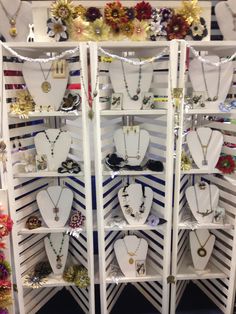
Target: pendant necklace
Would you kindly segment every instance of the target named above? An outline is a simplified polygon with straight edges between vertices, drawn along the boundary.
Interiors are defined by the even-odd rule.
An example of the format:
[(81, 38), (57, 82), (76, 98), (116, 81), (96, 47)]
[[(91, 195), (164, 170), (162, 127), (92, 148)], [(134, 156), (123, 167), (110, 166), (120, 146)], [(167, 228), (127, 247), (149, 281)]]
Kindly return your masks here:
[(59, 132), (54, 141), (51, 141), (45, 129), (43, 132), (44, 133), (46, 138), (50, 144), (51, 146), (51, 156), (54, 157), (54, 148), (57, 141), (60, 136), (61, 132), (62, 133), (64, 132), (61, 130), (59, 130)]
[[(129, 197), (128, 191), (126, 190), (127, 188), (127, 186), (124, 187), (122, 196), (125, 202), (125, 204), (124, 206), (126, 214), (130, 215), (133, 219), (134, 218), (139, 221), (139, 220), (144, 212), (145, 212), (145, 197), (146, 199), (145, 191), (145, 187), (146, 186), (142, 185), (142, 196), (141, 205), (139, 207), (138, 211), (135, 211), (135, 214), (133, 208), (131, 207), (130, 206), (128, 203), (127, 197)], [(135, 198), (135, 195), (134, 196)]]
[(212, 138), (213, 132), (211, 129), (211, 133), (209, 137), (208, 141), (206, 145), (203, 145), (202, 141), (199, 135), (197, 130), (196, 129), (196, 134), (199, 142), (201, 146), (203, 157), (202, 164), (203, 166), (207, 166), (208, 164), (207, 157), (207, 153), (210, 142)]
[(132, 265), (134, 262), (134, 255), (135, 257), (137, 252), (138, 252), (141, 242), (141, 238), (139, 238), (139, 240), (136, 250), (133, 252), (129, 251), (126, 243), (124, 237), (123, 239), (124, 245), (128, 255), (130, 256), (128, 260), (130, 265)]
[(63, 191), (62, 187), (58, 198), (56, 204), (55, 203), (52, 198), (47, 189), (45, 190), (47, 194), (50, 199), (53, 206), (53, 212), (55, 215), (54, 219), (55, 221), (59, 221), (59, 217), (58, 215), (59, 211), (59, 207), (58, 205), (61, 198), (61, 196)]
[(138, 85), (136, 90), (136, 94), (132, 96), (130, 93), (127, 80), (126, 78), (124, 66), (123, 62), (121, 61), (123, 77), (125, 85), (125, 88), (128, 95), (130, 99), (134, 101), (138, 101), (139, 100), (139, 96), (138, 95), (140, 94), (141, 90), (140, 85), (141, 87), (142, 70), (142, 65), (139, 65), (139, 70)]
[(207, 254), (207, 250), (205, 248), (206, 245), (212, 235), (213, 234), (209, 234), (208, 238), (207, 239), (204, 244), (201, 243), (196, 231), (195, 230), (193, 231), (195, 235), (200, 247), (197, 251), (197, 254), (201, 257), (205, 257)]
[(204, 82), (205, 88), (207, 94), (207, 98), (206, 101), (217, 101), (219, 96), (220, 83), (221, 75), (221, 66), (219, 66), (218, 77), (217, 85), (217, 89), (216, 96), (215, 95), (212, 99), (209, 94), (209, 90), (207, 84), (206, 75), (204, 67), (203, 62), (201, 62), (201, 65)]
[(233, 20), (233, 29), (231, 30), (236, 31), (236, 13), (234, 13), (232, 9), (228, 3), (226, 1), (225, 4), (231, 15)]
[[(210, 205), (210, 209), (206, 209), (205, 211), (200, 211), (199, 205), (199, 201), (197, 195), (197, 193), (195, 185), (194, 184), (194, 189), (195, 197), (197, 208), (197, 213), (201, 215), (203, 218), (213, 213), (212, 202), (212, 198), (211, 189), (210, 185), (208, 185), (209, 189)], [(200, 188), (201, 190), (201, 187)]]
[(48, 239), (51, 247), (53, 251), (56, 256), (56, 267), (57, 269), (61, 269), (62, 267), (62, 259), (63, 255), (61, 255), (62, 250), (64, 242), (65, 234), (64, 232), (63, 234), (60, 246), (59, 251), (57, 252), (54, 247), (50, 237), (51, 235), (48, 236)]
[(9, 33), (12, 38), (15, 38), (17, 35), (16, 20), (20, 10), (21, 6), (21, 4), (22, 2), (20, 1), (19, 5), (15, 13), (16, 14), (11, 15), (6, 9), (3, 4), (1, 0), (0, 3), (0, 4), (5, 14), (8, 19), (10, 26)]
[(138, 141), (138, 145), (137, 152), (136, 156), (129, 156), (128, 153), (127, 148), (127, 144), (126, 140), (127, 136), (126, 136), (124, 131), (123, 133), (124, 137), (124, 141), (125, 155), (125, 161), (128, 161), (129, 158), (134, 159), (140, 160), (139, 159), (141, 158), (140, 151), (140, 136), (141, 130), (139, 130)]
[(45, 76), (45, 73), (42, 67), (41, 63), (39, 63), (41, 71), (43, 75), (44, 79), (43, 83), (41, 84), (41, 88), (44, 93), (49, 93), (51, 89), (51, 84), (48, 80), (48, 78), (52, 68), (52, 64), (51, 67), (49, 69), (47, 74)]

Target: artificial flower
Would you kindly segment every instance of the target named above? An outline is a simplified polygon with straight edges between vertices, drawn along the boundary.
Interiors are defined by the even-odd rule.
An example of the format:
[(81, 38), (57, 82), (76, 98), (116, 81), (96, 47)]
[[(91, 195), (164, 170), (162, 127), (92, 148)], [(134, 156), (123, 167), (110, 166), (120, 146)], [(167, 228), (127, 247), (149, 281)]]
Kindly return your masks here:
[(5, 291), (0, 291), (0, 303), (2, 308), (8, 307), (12, 304), (12, 300), (11, 291), (7, 291), (9, 290)]
[(0, 314), (9, 314), (8, 310), (5, 308), (0, 308)]
[(189, 35), (191, 35), (194, 40), (201, 40), (208, 35), (208, 31), (206, 25), (206, 21), (201, 17), (199, 21), (197, 22), (193, 22), (190, 28)]
[(17, 97), (19, 102), (24, 103), (28, 103), (32, 105), (32, 106), (36, 105), (34, 103), (34, 101), (31, 95), (27, 89), (23, 89), (25, 90), (21, 90), (17, 92)]
[(124, 7), (123, 6), (120, 2), (116, 1), (116, 2), (107, 3), (104, 9), (104, 14), (106, 22), (111, 26), (115, 29), (117, 26), (128, 21), (128, 17), (126, 16), (126, 12)]
[(29, 112), (34, 111), (34, 108), (35, 104), (30, 94), (27, 90), (20, 90), (22, 91), (18, 91), (16, 95), (16, 101), (10, 105), (10, 112), (13, 114), (20, 115), (18, 116), (28, 117)]
[(90, 40), (95, 41), (104, 41), (109, 39), (110, 35), (110, 26), (107, 25), (103, 19), (104, 18), (99, 18), (101, 19), (96, 19), (94, 22), (90, 23), (88, 31), (88, 35)]
[(200, 17), (200, 14), (202, 11), (201, 7), (199, 5), (198, 0), (193, 0), (189, 1), (189, 0), (187, 1), (182, 1), (181, 6), (180, 8), (176, 10), (176, 14), (182, 15), (183, 17), (187, 22), (190, 25), (199, 21)]
[(136, 4), (135, 8), (136, 12), (136, 18), (141, 21), (142, 20), (146, 20), (151, 18), (152, 12), (152, 8), (149, 2), (142, 1), (142, 2)]
[(52, 17), (47, 20), (47, 26), (48, 28), (47, 33), (49, 37), (54, 38), (56, 39), (54, 40), (61, 42), (61, 41), (65, 41), (68, 39), (68, 35), (66, 23), (62, 20), (60, 18), (56, 18)]
[(96, 20), (96, 19), (100, 19), (102, 16), (102, 15), (99, 9), (95, 7), (89, 7), (86, 12), (85, 15), (87, 21), (92, 22)]
[(181, 158), (181, 170), (186, 171), (188, 171), (192, 169), (192, 163), (190, 158), (186, 153), (185, 151), (182, 151)]
[(73, 18), (75, 18), (79, 17), (84, 18), (87, 10), (86, 9), (84, 6), (80, 5), (76, 6), (74, 8)]
[(181, 15), (174, 15), (171, 19), (167, 25), (166, 29), (167, 33), (167, 37), (169, 40), (176, 39), (183, 39), (187, 34), (189, 29), (189, 25)]
[(130, 38), (132, 36), (134, 31), (134, 27), (132, 22), (129, 22), (122, 24), (120, 28), (121, 33), (127, 37)]
[(6, 243), (2, 241), (0, 243), (0, 249), (5, 249), (6, 247)]
[(132, 40), (137, 41), (142, 41), (146, 39), (147, 37), (147, 33), (149, 29), (149, 25), (148, 22), (144, 21), (140, 21), (137, 19), (136, 18), (133, 22), (133, 26), (134, 28), (133, 33), (131, 37)]
[(69, 20), (73, 17), (74, 11), (74, 7), (71, 0), (58, 0), (54, 2), (53, 2), (50, 9), (52, 16), (56, 18), (60, 18), (62, 20)]
[(173, 10), (170, 8), (162, 8), (158, 10), (158, 13), (161, 18), (161, 21), (164, 22), (170, 22), (168, 21), (172, 18), (173, 14)]
[(230, 174), (234, 172), (235, 168), (235, 162), (234, 158), (230, 155), (225, 155), (227, 156), (221, 156), (218, 161), (216, 167), (218, 169), (223, 173), (226, 174)]
[(0, 291), (5, 290), (11, 290), (11, 286), (12, 286), (11, 282), (8, 280), (0, 280)]
[(0, 280), (6, 280), (9, 276), (11, 273), (11, 269), (10, 265), (6, 260), (2, 260), (0, 263)]
[(8, 235), (11, 230), (12, 230), (13, 222), (9, 215), (4, 214), (0, 214), (0, 238), (1, 238)]
[(88, 37), (88, 32), (89, 22), (84, 21), (81, 17), (78, 17), (72, 21), (70, 34), (72, 39), (76, 41), (82, 41), (87, 39)]
[(125, 7), (125, 12), (128, 19), (130, 21), (134, 20), (134, 19), (136, 16), (136, 12), (134, 8), (130, 7)]

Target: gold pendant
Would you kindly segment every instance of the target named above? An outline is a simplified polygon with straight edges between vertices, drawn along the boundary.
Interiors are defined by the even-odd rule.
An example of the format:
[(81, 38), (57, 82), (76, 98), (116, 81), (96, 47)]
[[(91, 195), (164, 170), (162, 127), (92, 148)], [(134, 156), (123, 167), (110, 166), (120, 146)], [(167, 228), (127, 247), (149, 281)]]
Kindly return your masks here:
[(51, 89), (51, 85), (48, 81), (44, 81), (41, 85), (41, 88), (44, 93), (48, 93)]
[(9, 29), (9, 33), (11, 37), (15, 38), (17, 35), (17, 30), (15, 26), (13, 26)]
[(129, 264), (131, 264), (131, 266), (134, 262), (134, 260), (131, 256), (131, 258), (129, 258)]
[(202, 247), (198, 249), (197, 252), (200, 257), (205, 257), (207, 254), (207, 252), (205, 248), (203, 247)]

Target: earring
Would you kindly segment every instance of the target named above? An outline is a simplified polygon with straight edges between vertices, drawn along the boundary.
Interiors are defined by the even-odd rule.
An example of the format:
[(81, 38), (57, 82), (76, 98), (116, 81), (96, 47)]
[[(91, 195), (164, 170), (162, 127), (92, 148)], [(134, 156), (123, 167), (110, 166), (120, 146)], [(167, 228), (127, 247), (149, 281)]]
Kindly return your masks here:
[(42, 112), (43, 106), (41, 105), (40, 104), (39, 111)]
[(20, 151), (22, 147), (22, 145), (20, 141), (20, 137), (18, 137), (18, 146)]
[(15, 141), (13, 139), (12, 146), (14, 150), (16, 147)]

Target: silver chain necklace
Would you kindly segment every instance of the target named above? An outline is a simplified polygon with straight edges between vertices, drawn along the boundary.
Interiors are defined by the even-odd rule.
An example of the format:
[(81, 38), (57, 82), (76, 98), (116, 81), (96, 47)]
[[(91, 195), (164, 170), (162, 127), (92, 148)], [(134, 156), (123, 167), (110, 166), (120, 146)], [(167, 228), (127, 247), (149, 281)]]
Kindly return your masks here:
[(136, 90), (136, 94), (132, 96), (130, 93), (130, 92), (126, 76), (123, 62), (121, 61), (123, 77), (125, 85), (125, 88), (128, 95), (131, 100), (138, 101), (139, 97), (138, 95), (140, 94), (141, 90), (140, 85), (141, 87), (142, 70), (142, 65), (139, 65), (139, 70), (138, 85)]
[(207, 94), (207, 98), (206, 101), (217, 101), (219, 96), (220, 81), (221, 77), (221, 66), (219, 66), (218, 76), (217, 89), (216, 95), (212, 98), (211, 98), (209, 94), (209, 90), (207, 84), (206, 75), (204, 67), (203, 62), (201, 62), (201, 65), (204, 82), (205, 88)]
[(56, 251), (51, 240), (51, 233), (48, 237), (49, 243), (53, 251), (56, 256), (56, 267), (57, 269), (61, 269), (62, 267), (62, 259), (63, 255), (61, 255), (62, 250), (64, 242), (65, 234), (64, 232), (63, 234), (59, 250), (58, 252)]
[(234, 13), (232, 9), (228, 3), (226, 1), (225, 4), (227, 8), (232, 16), (233, 22), (233, 29), (231, 30), (236, 31), (236, 13)]
[(202, 141), (199, 135), (197, 130), (196, 129), (196, 133), (199, 143), (200, 143), (203, 155), (202, 165), (206, 166), (207, 165), (208, 165), (207, 157), (207, 153), (210, 142), (212, 138), (213, 133), (212, 129), (211, 132), (210, 136), (206, 145), (203, 145)]
[(56, 204), (53, 200), (47, 189), (45, 190), (47, 194), (50, 199), (52, 204), (53, 204), (53, 212), (55, 215), (54, 219), (55, 221), (59, 221), (59, 215), (58, 217), (59, 209), (58, 205), (61, 198), (61, 196), (63, 191), (62, 187), (58, 198)]
[(199, 201), (197, 195), (196, 187), (194, 184), (194, 190), (196, 203), (197, 209), (197, 213), (200, 214), (203, 218), (211, 214), (212, 212), (213, 214), (213, 209), (212, 198), (211, 187), (212, 186), (208, 185), (209, 189), (210, 205), (210, 209), (206, 209), (205, 211), (200, 211), (199, 205)]
[(10, 36), (14, 38), (15, 37), (17, 36), (16, 21), (18, 15), (21, 7), (22, 2), (20, 1), (19, 5), (16, 11), (13, 15), (10, 14), (4, 6), (1, 0), (0, 3), (1, 7), (5, 14), (8, 19), (10, 26), (9, 32)]
[(123, 132), (124, 138), (125, 155), (125, 161), (128, 161), (129, 158), (134, 159), (140, 160), (139, 159), (141, 158), (140, 151), (140, 136), (141, 130), (139, 130), (138, 141), (138, 145), (137, 152), (136, 156), (129, 156), (128, 153), (127, 148), (126, 137), (125, 132)]
[(124, 237), (123, 239), (124, 245), (128, 255), (130, 256), (128, 261), (130, 262), (128, 263), (132, 265), (134, 262), (134, 257), (138, 251), (141, 243), (141, 238), (139, 238), (139, 241), (137, 247), (134, 252), (129, 251), (129, 250), (126, 243)]
[(195, 235), (197, 240), (200, 247), (197, 251), (197, 254), (201, 257), (205, 257), (207, 254), (207, 250), (205, 248), (206, 245), (212, 235), (213, 234), (209, 234), (208, 238), (207, 239), (204, 244), (201, 243), (196, 231), (195, 230), (193, 231)]

